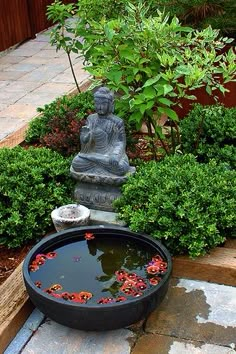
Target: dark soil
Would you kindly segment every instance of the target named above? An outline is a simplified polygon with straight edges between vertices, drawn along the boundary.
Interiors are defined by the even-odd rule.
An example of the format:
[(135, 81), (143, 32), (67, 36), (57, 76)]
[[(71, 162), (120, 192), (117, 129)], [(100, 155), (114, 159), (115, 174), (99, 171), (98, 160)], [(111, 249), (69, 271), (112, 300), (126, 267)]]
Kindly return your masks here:
[(22, 262), (26, 255), (32, 247), (32, 245), (28, 245), (26, 246), (21, 247), (23, 248), (9, 249), (4, 246), (0, 246), (0, 285), (8, 278), (21, 262)]

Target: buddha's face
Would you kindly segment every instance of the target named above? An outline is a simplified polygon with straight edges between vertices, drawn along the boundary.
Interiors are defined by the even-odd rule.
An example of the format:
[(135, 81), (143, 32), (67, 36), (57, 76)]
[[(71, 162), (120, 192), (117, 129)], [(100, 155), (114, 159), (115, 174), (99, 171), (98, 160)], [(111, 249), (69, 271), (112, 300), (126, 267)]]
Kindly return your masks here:
[(99, 115), (103, 116), (109, 113), (110, 109), (110, 101), (108, 99), (99, 97), (97, 98), (95, 98), (95, 107), (96, 111), (98, 114)]

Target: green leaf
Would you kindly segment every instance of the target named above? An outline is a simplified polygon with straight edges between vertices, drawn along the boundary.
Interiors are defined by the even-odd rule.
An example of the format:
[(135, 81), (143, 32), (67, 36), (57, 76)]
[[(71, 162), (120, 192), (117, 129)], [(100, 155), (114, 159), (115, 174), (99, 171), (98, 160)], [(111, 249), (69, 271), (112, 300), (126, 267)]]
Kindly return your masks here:
[(142, 120), (143, 116), (141, 112), (140, 111), (136, 111), (134, 112), (130, 115), (129, 120), (131, 122), (136, 122), (134, 123), (139, 124)]
[(191, 71), (189, 67), (184, 65), (179, 65), (181, 66), (176, 67), (176, 71), (178, 74), (185, 75), (190, 75), (191, 73)]
[(159, 102), (165, 105), (170, 106), (174, 103), (170, 100), (166, 98), (162, 97), (158, 97), (157, 101), (158, 99), (158, 103)]
[(122, 72), (120, 71), (115, 71), (111, 72), (108, 72), (106, 75), (107, 78), (112, 81), (116, 84), (119, 84), (122, 76)]
[(155, 97), (156, 97), (157, 94), (155, 89), (153, 87), (149, 86), (147, 88), (146, 86), (143, 92), (143, 95), (145, 95), (145, 98), (151, 99)]
[(171, 85), (167, 84), (163, 85), (164, 96), (165, 95), (170, 92), (173, 91), (173, 87)]
[(175, 121), (178, 121), (179, 120), (178, 116), (175, 111), (169, 108), (165, 107), (158, 107), (158, 109), (159, 113), (164, 114), (165, 114), (170, 118)]
[(160, 75), (158, 75), (155, 77), (147, 80), (143, 86), (144, 87), (152, 86), (154, 84), (158, 81), (159, 81), (160, 77)]

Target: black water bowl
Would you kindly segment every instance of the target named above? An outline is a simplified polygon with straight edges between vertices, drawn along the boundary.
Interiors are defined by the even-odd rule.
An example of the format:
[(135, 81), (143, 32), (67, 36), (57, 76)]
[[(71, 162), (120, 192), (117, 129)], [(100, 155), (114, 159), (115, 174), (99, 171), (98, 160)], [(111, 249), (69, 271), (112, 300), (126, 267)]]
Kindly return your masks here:
[(39, 242), (28, 254), (23, 264), (23, 274), (25, 283), (30, 299), (39, 310), (53, 320), (64, 325), (82, 330), (108, 330), (120, 328), (130, 325), (146, 317), (161, 303), (167, 291), (172, 268), (171, 257), (165, 247), (159, 242), (148, 236), (132, 232), (126, 228), (100, 225), (68, 229), (52, 235)]

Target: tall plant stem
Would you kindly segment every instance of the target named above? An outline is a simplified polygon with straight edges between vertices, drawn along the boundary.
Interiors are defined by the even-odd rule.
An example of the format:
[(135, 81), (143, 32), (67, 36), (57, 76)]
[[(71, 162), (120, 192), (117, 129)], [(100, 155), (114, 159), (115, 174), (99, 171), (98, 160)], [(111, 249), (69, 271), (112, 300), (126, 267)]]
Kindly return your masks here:
[(155, 160), (157, 161), (157, 157), (156, 150), (154, 142), (154, 135), (152, 131), (152, 126), (150, 121), (148, 117), (147, 116), (146, 123), (148, 131), (148, 134), (151, 140), (151, 147), (153, 155)]
[(70, 65), (71, 70), (76, 86), (79, 93), (81, 93), (81, 91), (78, 84), (75, 74), (73, 66), (70, 55), (70, 52), (66, 52), (67, 54)]
[(169, 150), (166, 145), (164, 141), (161, 136), (161, 135), (158, 131), (155, 121), (150, 117), (149, 117), (151, 125), (154, 127), (155, 133), (160, 141), (162, 146), (168, 156), (169, 153)]

